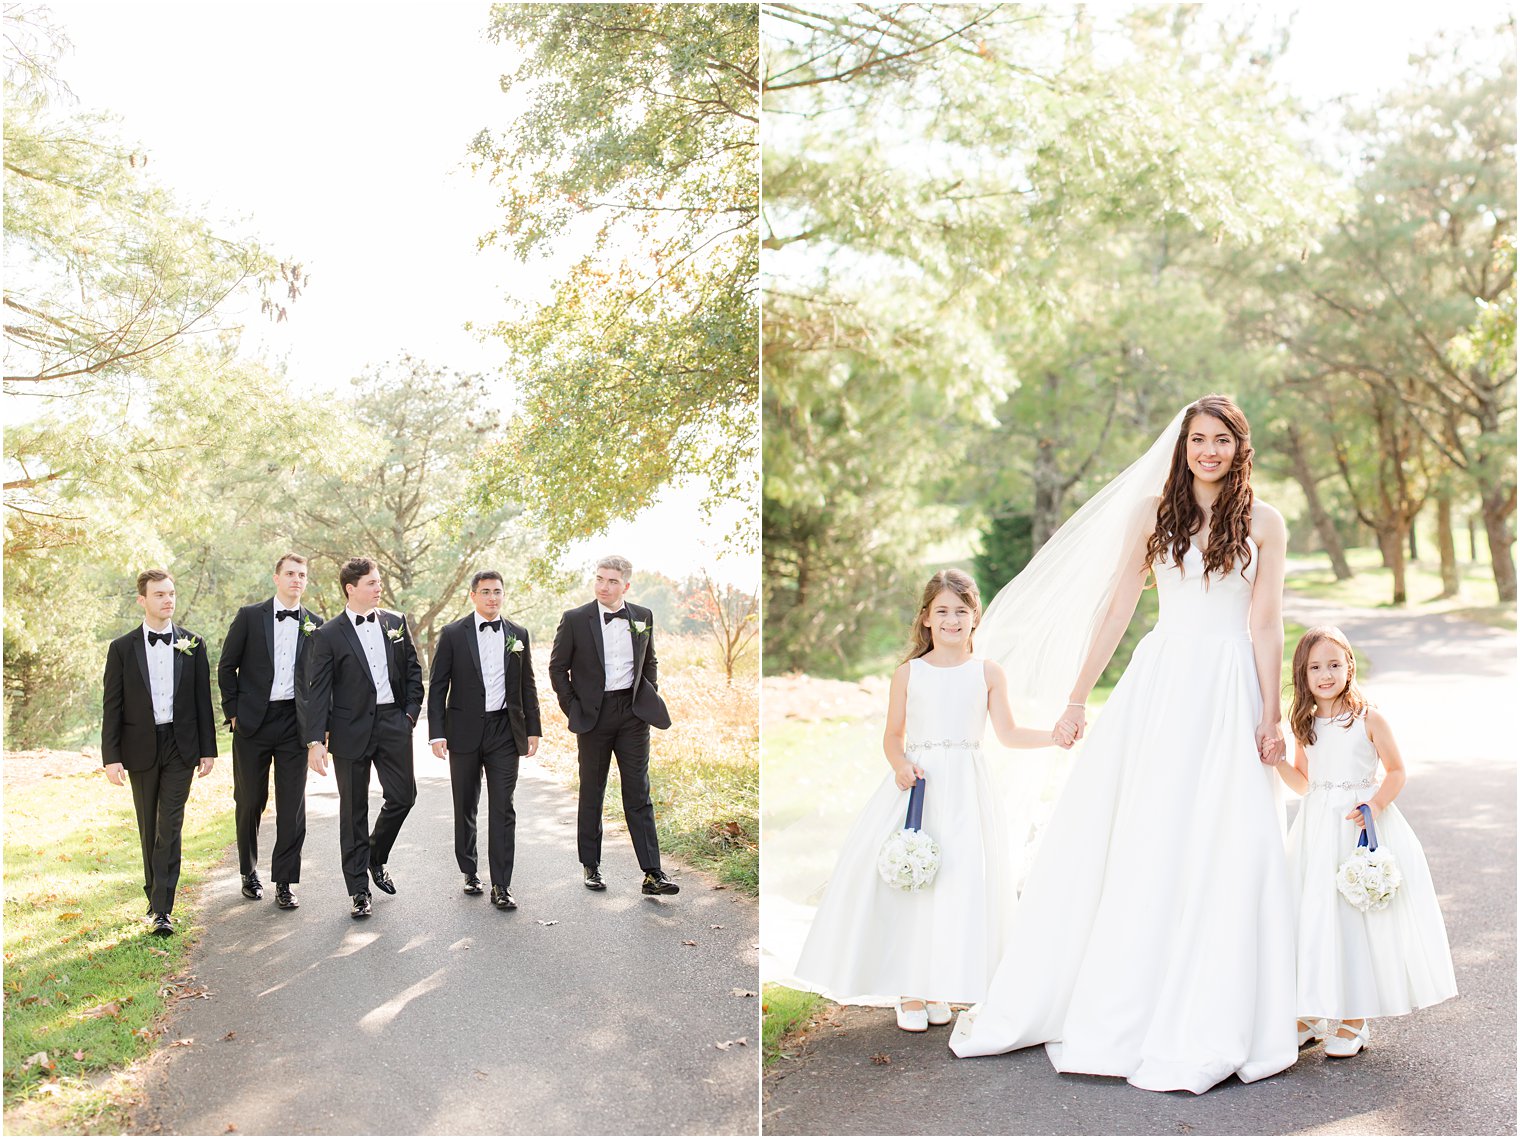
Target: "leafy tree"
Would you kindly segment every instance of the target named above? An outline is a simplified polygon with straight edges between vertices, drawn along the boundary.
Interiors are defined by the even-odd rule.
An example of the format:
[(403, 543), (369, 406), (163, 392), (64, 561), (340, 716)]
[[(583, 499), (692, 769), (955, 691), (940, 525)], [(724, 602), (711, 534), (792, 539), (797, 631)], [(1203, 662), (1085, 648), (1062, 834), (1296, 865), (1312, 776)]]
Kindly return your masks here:
[(701, 576), (701, 591), (690, 598), (689, 609), (690, 614), (704, 626), (716, 644), (725, 672), (726, 683), (731, 686), (735, 662), (759, 633), (759, 597), (755, 594), (749, 594), (731, 585), (719, 586), (705, 570)]
[(754, 8), (736, 4), (501, 4), (494, 7), (488, 35), (518, 48), (523, 62), (501, 81), (505, 92), (530, 91), (531, 106), (505, 132), (482, 131), (471, 148), (474, 166), (502, 188), (502, 224), (481, 239), (526, 259), (567, 241), (589, 240), (591, 250), (557, 283), (551, 300), (489, 329), (507, 348), (521, 408), (505, 440), (482, 456), (480, 501), (503, 494), (523, 504), (554, 546), (603, 531), (614, 519), (630, 516), (668, 484), (697, 478), (709, 486), (708, 506), (750, 497), (757, 433), (757, 392), (758, 38)]

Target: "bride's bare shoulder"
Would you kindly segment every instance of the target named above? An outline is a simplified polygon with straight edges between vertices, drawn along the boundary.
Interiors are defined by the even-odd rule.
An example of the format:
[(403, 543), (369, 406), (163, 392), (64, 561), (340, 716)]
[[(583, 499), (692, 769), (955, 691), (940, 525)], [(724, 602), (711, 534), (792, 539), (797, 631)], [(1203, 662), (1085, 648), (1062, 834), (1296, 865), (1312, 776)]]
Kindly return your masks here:
[(1258, 498), (1253, 501), (1250, 527), (1252, 537), (1259, 546), (1269, 543), (1286, 543), (1286, 524), (1282, 514), (1278, 509)]

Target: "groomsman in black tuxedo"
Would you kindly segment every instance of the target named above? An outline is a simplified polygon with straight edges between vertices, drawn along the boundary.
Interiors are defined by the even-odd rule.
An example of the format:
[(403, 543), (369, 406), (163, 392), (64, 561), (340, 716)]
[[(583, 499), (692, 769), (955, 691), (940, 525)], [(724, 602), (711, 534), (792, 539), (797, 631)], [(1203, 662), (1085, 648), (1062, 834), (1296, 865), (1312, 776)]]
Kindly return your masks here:
[[(394, 895), (397, 889), (385, 866), (401, 826), (416, 799), (411, 733), (422, 708), (423, 688), (420, 666), (404, 616), (378, 608), (383, 586), (376, 561), (365, 557), (350, 558), (340, 569), (340, 584), (347, 602), (345, 610), (314, 633), (307, 651), (306, 684), (297, 686), (297, 716), (310, 768), (325, 777), (329, 753), (334, 761), (340, 801), (340, 840), (343, 870), (354, 919), (371, 915), (371, 897), (365, 872), (379, 890)], [(381, 782), (383, 802), (372, 832), (368, 826), (368, 793), (372, 766)]]
[(578, 852), (587, 889), (604, 890), (606, 886), (599, 869), (602, 839), (601, 813), (611, 760), (616, 756), (620, 774), (624, 815), (644, 877), (641, 892), (651, 895), (674, 895), (680, 888), (662, 871), (648, 776), (650, 727), (669, 728), (671, 720), (657, 689), (657, 660), (653, 643), (652, 614), (647, 608), (623, 602), (631, 583), (632, 563), (618, 555), (599, 561), (594, 582), (595, 601), (565, 612), (556, 631), (548, 668), (552, 687), (577, 739), (580, 781), (578, 809)]
[(477, 816), (483, 770), (488, 792), (488, 856), (491, 880), (491, 902), (502, 910), (518, 908), (510, 889), (515, 852), (515, 814), (513, 798), (521, 757), (535, 755), (542, 732), (527, 630), (501, 616), (505, 581), (498, 572), (487, 570), (473, 574), (470, 591), (474, 611), (442, 628), (435, 647), (428, 689), (428, 714), (433, 755), (449, 762), (453, 795), (456, 861), (465, 878), (464, 892), (478, 895), (484, 890), (478, 876)]
[(302, 679), (308, 643), (324, 619), (299, 604), (307, 585), (307, 558), (288, 552), (278, 560), (273, 574), (275, 597), (238, 609), (226, 636), (217, 671), (223, 712), (233, 732), (233, 762), (236, 829), (243, 895), (253, 901), (263, 897), (263, 884), (258, 873), (258, 838), (262, 814), (268, 801), (270, 768), (273, 763), (276, 806), (276, 837), (271, 864), (277, 907), (291, 910), (300, 904), (289, 887), (300, 880), (301, 853), (306, 831), (305, 790), (308, 767), (296, 715), (296, 688)]
[(147, 570), (137, 578), (137, 601), (144, 613), (144, 623), (109, 643), (104, 674), (102, 737), (102, 763), (108, 779), (117, 786), (130, 779), (144, 866), (144, 888), (155, 935), (173, 934), (172, 912), (181, 863), (181, 830), (191, 784), (197, 771), (203, 777), (213, 769), (217, 748), (210, 690), (209, 659), (204, 639), (171, 622), (175, 606), (175, 583), (165, 570)]

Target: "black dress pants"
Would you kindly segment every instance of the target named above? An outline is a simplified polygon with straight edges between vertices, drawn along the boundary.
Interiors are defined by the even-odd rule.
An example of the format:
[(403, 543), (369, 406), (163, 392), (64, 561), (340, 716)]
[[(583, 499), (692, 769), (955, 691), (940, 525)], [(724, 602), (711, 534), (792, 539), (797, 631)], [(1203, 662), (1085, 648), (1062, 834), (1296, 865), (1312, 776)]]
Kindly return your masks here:
[(144, 888), (150, 911), (171, 914), (181, 865), (183, 819), (191, 786), (198, 764), (186, 764), (180, 754), (171, 725), (161, 725), (157, 732), (155, 764), (151, 767), (127, 772), (131, 786), (145, 874)]
[[(357, 758), (333, 757), (340, 802), (340, 843), (343, 873), (349, 895), (369, 891), (368, 867), (385, 865), (404, 821), (416, 799), (412, 749), (412, 725), (399, 705), (379, 707), (367, 755)], [(369, 787), (372, 768), (380, 781), (383, 801), (372, 832), (368, 825)]]
[(578, 805), (578, 854), (582, 865), (596, 865), (601, 861), (603, 801), (612, 758), (616, 756), (620, 777), (624, 815), (641, 869), (647, 872), (660, 869), (660, 857), (648, 775), (650, 726), (633, 713), (631, 691), (606, 692), (595, 726), (589, 731), (577, 735), (580, 783)]
[(513, 797), (519, 772), (519, 759), (508, 713), (499, 712), (486, 714), (480, 750), (473, 752), (449, 751), (449, 760), (454, 809), (455, 858), (461, 873), (469, 876), (478, 875), (477, 838), (477, 816), (483, 773), (488, 797), (488, 856), (491, 884), (506, 889), (511, 885), (515, 848), (515, 812)]
[(257, 731), (247, 737), (236, 731), (233, 740), (233, 767), (236, 833), (241, 874), (247, 875), (258, 869), (258, 841), (262, 815), (268, 802), (270, 769), (273, 765), (276, 808), (276, 836), (271, 862), (271, 881), (291, 883), (300, 882), (301, 853), (306, 832), (305, 793), (308, 769), (306, 751), (299, 739), (294, 700), (271, 702)]

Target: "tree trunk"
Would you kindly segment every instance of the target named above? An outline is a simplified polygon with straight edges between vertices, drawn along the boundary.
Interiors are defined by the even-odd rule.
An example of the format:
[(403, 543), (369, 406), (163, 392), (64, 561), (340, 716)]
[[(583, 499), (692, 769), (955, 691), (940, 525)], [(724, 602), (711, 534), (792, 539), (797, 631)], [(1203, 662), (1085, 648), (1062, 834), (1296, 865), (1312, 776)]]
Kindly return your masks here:
[(1404, 556), (1407, 527), (1403, 523), (1379, 530), (1378, 539), (1385, 566), (1393, 572), (1393, 591), (1391, 602), (1395, 605), (1407, 604), (1406, 562)]
[(1477, 521), (1475, 516), (1469, 512), (1467, 519), (1467, 531), (1469, 539), (1470, 562), (1476, 563), (1478, 559), (1477, 530)]
[(1346, 559), (1343, 545), (1334, 520), (1327, 511), (1318, 493), (1317, 482), (1309, 466), (1297, 427), (1290, 426), (1287, 433), (1289, 457), (1292, 465), (1292, 475), (1304, 493), (1311, 519), (1322, 546), (1329, 557), (1336, 581), (1351, 579), (1353, 573)]
[(1440, 557), (1442, 585), (1441, 598), (1453, 597), (1459, 592), (1460, 582), (1452, 520), (1452, 499), (1449, 491), (1443, 491), (1437, 495), (1438, 542)]
[(1047, 437), (1037, 441), (1033, 473), (1034, 495), (1031, 518), (1031, 530), (1032, 548), (1037, 551), (1041, 548), (1059, 526), (1061, 521), (1061, 503), (1064, 496), (1063, 477), (1056, 460), (1054, 440)]
[(1489, 546), (1498, 598), (1499, 602), (1514, 602), (1516, 598), (1516, 574), (1512, 548), (1515, 538), (1511, 522), (1516, 506), (1515, 489), (1501, 487), (1484, 495), (1482, 501), (1484, 524)]
[(1408, 557), (1410, 561), (1417, 561), (1419, 557), (1417, 542), (1417, 529), (1412, 518), (1408, 530)]

